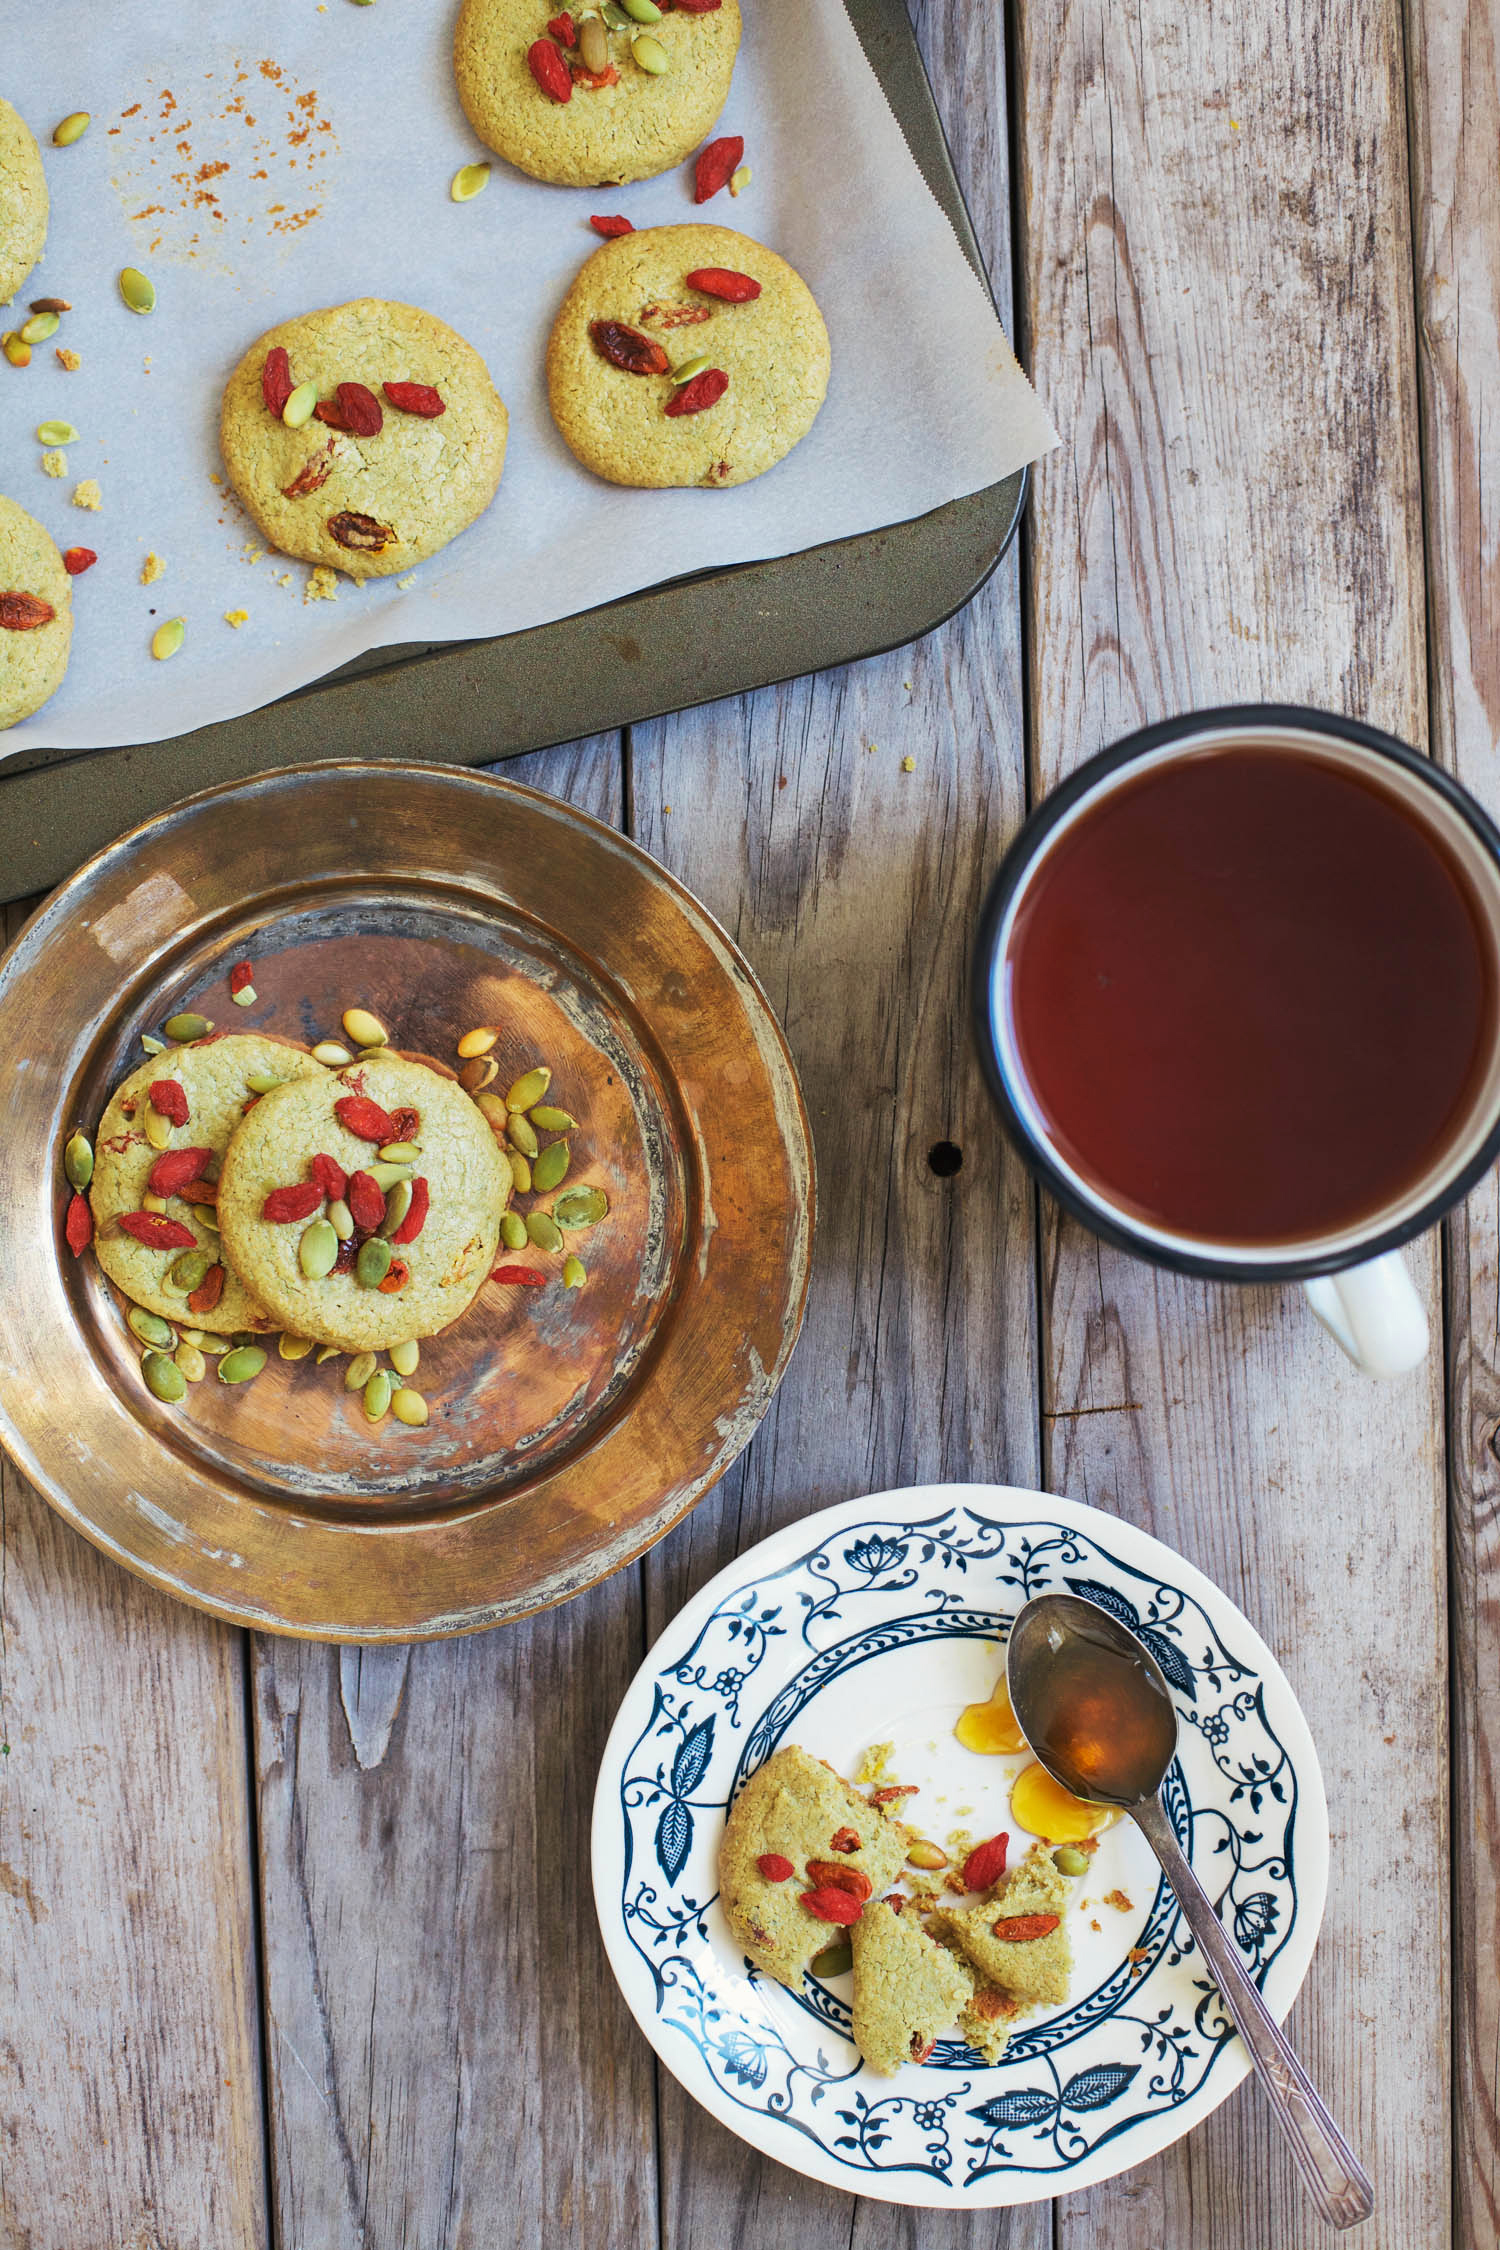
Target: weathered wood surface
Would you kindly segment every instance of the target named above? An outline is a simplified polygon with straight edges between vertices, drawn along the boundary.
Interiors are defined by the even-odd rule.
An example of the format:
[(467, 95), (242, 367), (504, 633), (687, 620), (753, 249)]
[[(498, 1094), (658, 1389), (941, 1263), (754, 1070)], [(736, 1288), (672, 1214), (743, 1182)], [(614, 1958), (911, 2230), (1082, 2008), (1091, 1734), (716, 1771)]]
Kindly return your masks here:
[[(1196, 704), (1273, 697), (1354, 711), (1420, 743), (1425, 738), (1424, 598), (1400, 17), (1393, 0), (1353, 12), (1314, 0), (1205, 15), (1153, 0), (1128, 13), (1082, 0), (1062, 10), (1019, 10), (1024, 283), (1035, 376), (1070, 444), (1039, 475), (1032, 514), (1031, 737), (1037, 788), (1129, 727)], [(1412, 1915), (1412, 1899), (1446, 1897), (1444, 1448), (1440, 1359), (1400, 1384), (1377, 1388), (1353, 1374), (1292, 1292), (1237, 1293), (1178, 1281), (1116, 1255), (1047, 1209), (1043, 1245), (1046, 1484), (1136, 1519), (1200, 1564), (1261, 1626), (1306, 1702), (1323, 1757), (1333, 1832), (1332, 1882), (1322, 1941), (1292, 2029), (1374, 2175), (1379, 2213), (1364, 2239), (1409, 2250), (1450, 2241), (1447, 1935), (1443, 1910)], [(1285, 2250), (1326, 2239), (1251, 2088), (1243, 2088), (1205, 2128), (1125, 2181), (1061, 2203), (1059, 2243), (1104, 2250), (1153, 2242)], [(1440, 1337), (1436, 1255), (1425, 1245), (1416, 1263)]]
[[(1500, 437), (1497, 343), (1500, 333), (1500, 26), (1493, 11), (1448, 0), (1421, 0), (1410, 11), (1408, 42), (1418, 336), (1423, 400), (1423, 469), (1429, 581), (1432, 749), (1494, 815), (1500, 815), (1500, 602), (1492, 494)], [(1495, 2250), (1500, 2241), (1500, 1745), (1500, 1195), (1492, 1172), (1450, 1224), (1447, 1265), (1450, 1381), (1454, 1945), (1454, 2240), (1464, 2250)]]

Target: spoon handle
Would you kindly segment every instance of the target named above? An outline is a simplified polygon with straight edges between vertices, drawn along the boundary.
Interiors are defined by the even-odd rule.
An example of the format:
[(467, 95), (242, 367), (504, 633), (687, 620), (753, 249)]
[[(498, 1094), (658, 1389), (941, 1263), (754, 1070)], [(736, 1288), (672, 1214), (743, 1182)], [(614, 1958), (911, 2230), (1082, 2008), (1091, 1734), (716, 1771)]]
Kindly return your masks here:
[(1352, 2227), (1371, 2215), (1374, 2194), (1367, 2176), (1269, 2012), (1245, 1964), (1180, 1847), (1159, 1796), (1134, 1808), (1134, 1816), (1172, 1885), (1189, 1926), (1234, 2018), (1277, 2122), (1288, 2141), (1308, 2189), (1326, 2221), (1337, 2230)]

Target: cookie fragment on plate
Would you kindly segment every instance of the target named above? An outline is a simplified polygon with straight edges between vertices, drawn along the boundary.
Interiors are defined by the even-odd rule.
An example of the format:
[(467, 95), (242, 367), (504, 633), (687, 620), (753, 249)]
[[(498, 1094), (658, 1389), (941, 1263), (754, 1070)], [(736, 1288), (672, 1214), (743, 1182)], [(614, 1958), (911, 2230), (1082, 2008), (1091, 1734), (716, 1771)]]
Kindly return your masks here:
[(853, 1974), (852, 2026), (855, 2043), (871, 2068), (887, 2076), (926, 2056), (935, 2040), (951, 2026), (974, 1994), (974, 1978), (963, 1962), (925, 1935), (914, 1913), (899, 1911), (883, 1900), (872, 1900), (852, 1928)]
[[(968, 1960), (988, 1982), (1021, 2004), (1058, 2005), (1066, 2000), (1071, 1969), (1071, 1944), (1065, 1917), (1070, 1890), (1069, 1880), (1056, 1868), (1045, 1845), (1038, 1844), (983, 1903), (968, 1909), (938, 1908), (932, 1918), (939, 1929), (951, 1934)], [(995, 1925), (1021, 1923), (1036, 1916), (1054, 1925), (1035, 1937), (997, 1937)]]

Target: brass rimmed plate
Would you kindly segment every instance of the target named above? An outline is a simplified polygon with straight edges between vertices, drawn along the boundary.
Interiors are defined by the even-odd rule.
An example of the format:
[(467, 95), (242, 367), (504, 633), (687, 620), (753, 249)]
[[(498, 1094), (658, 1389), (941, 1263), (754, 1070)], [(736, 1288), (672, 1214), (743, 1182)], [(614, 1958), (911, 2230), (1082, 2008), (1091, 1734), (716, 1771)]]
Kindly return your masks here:
[[(760, 1421), (795, 1341), (805, 1300), (814, 1209), (811, 1136), (789, 1053), (751, 970), (710, 916), (648, 855), (599, 822), (531, 789), (460, 770), (331, 762), (261, 777), (192, 799), (111, 846), (52, 897), (0, 967), (0, 1099), (9, 1125), (0, 1150), (0, 1442), (64, 1518), (106, 1552), (176, 1596), (244, 1625), (327, 1640), (406, 1640), (482, 1629), (567, 1598), (638, 1555), (685, 1514), (740, 1450)], [(62, 1243), (61, 1144), (78, 1122), (92, 1132), (111, 1086), (142, 1057), (141, 1035), (190, 1006), (228, 1030), (268, 1030), (310, 1043), (336, 1033), (343, 1008), (358, 1000), (383, 1017), (397, 1045), (450, 1067), (465, 1029), (498, 1024), (498, 1087), (538, 1058), (554, 1069), (550, 1098), (578, 1119), (569, 1181), (605, 1189), (609, 1219), (568, 1241), (589, 1268), (586, 1287), (564, 1291), (556, 1257), (543, 1290), (488, 1285), (462, 1321), (424, 1344), (416, 1383), (432, 1409), (425, 1431), (369, 1422), (333, 1364), (278, 1359), (242, 1388), (204, 1380), (173, 1410), (145, 1391), (120, 1307), (89, 1255), (75, 1263)], [(243, 1011), (228, 1000), (229, 966), (253, 959), (257, 1003)]]

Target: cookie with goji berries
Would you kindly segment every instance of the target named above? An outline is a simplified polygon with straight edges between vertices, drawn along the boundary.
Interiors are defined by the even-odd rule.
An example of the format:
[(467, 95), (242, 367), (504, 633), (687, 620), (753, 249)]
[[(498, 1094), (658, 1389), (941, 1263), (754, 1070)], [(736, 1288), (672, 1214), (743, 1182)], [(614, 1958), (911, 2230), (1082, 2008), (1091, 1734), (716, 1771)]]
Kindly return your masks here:
[[(756, 1966), (795, 1992), (813, 1957), (839, 1938), (868, 1900), (891, 1887), (915, 1832), (870, 1802), (831, 1767), (796, 1744), (778, 1750), (746, 1783), (728, 1818), (719, 1853), (720, 1901), (734, 1939)], [(808, 1896), (830, 1891), (849, 1904), (827, 1907), (834, 1920), (803, 1903)]]
[[(568, 185), (614, 184), (655, 176), (685, 160), (709, 135), (727, 100), (741, 33), (740, 0), (695, 0), (692, 6), (661, 0), (661, 19), (642, 25), (612, 5), (606, 15), (594, 6), (556, 13), (538, 0), (464, 0), (455, 32), (454, 69), (461, 102), (480, 139), (517, 168), (545, 182)], [(654, 72), (642, 66), (635, 48), (643, 36), (653, 41), (667, 67)], [(586, 54), (603, 63), (602, 70), (586, 67)]]
[(37, 712), (59, 685), (67, 670), (72, 630), (71, 582), (56, 545), (42, 525), (16, 503), (0, 495), (0, 731)]
[[(215, 1216), (216, 1182), (230, 1138), (256, 1097), (249, 1078), (325, 1077), (327, 1072), (303, 1048), (270, 1035), (227, 1034), (151, 1057), (120, 1083), (106, 1108), (95, 1137), (95, 1164), (89, 1194), (95, 1229), (95, 1252), (102, 1269), (127, 1297), (147, 1310), (215, 1334), (274, 1329), (276, 1323), (239, 1276), (209, 1220)], [(154, 1217), (168, 1221), (166, 1246), (140, 1241), (120, 1226), (121, 1217), (147, 1211), (153, 1173), (169, 1187)], [(174, 1266), (194, 1252), (209, 1254), (209, 1266), (224, 1266), (222, 1283), (205, 1268), (202, 1281), (193, 1286), (191, 1265), (173, 1279)], [(198, 1293), (201, 1310), (188, 1304), (189, 1293)]]
[(1065, 1914), (1073, 1885), (1056, 1867), (1046, 1846), (1038, 1843), (983, 1904), (967, 1909), (941, 1907), (931, 1916), (936, 1930), (951, 1936), (970, 1963), (988, 1983), (1022, 2005), (1058, 2005), (1066, 2000), (1071, 1970), (1071, 1943)]
[(960, 1958), (936, 1944), (923, 1930), (916, 1914), (874, 1898), (852, 1929), (853, 1978), (852, 2027), (854, 2041), (865, 2061), (878, 2073), (891, 2076), (908, 2063), (925, 2060), (936, 2040), (950, 2030), (974, 1994), (974, 1978)]
[[(238, 1269), (284, 1328), (351, 1352), (374, 1351), (445, 1329), (466, 1310), (495, 1267), (500, 1218), (511, 1192), (511, 1168), (482, 1113), (457, 1082), (409, 1058), (387, 1053), (336, 1073), (278, 1088), (251, 1112), (231, 1140), (222, 1175), (218, 1210), (225, 1242)], [(321, 1271), (334, 1249), (328, 1228), (331, 1203), (341, 1201), (353, 1224), (336, 1263)], [(376, 1237), (382, 1246), (361, 1267), (358, 1253)], [(382, 1147), (415, 1153), (382, 1159)]]
[(49, 199), (40, 151), (33, 135), (15, 108), (0, 98), (0, 304), (9, 304), (41, 257), (47, 233)]
[(221, 411), (220, 448), (235, 491), (270, 545), (305, 562), (340, 569), (357, 579), (402, 572), (441, 549), (485, 511), (500, 482), (506, 451), (508, 414), (481, 357), (456, 331), (424, 310), (367, 297), (290, 319), (269, 330), (249, 348), (226, 385)]
[[(559, 431), (581, 464), (609, 482), (638, 487), (724, 486), (742, 483), (772, 468), (808, 433), (822, 404), (831, 372), (828, 333), (812, 293), (790, 265), (751, 238), (718, 225), (686, 224), (636, 232), (608, 241), (588, 259), (571, 286), (551, 332), (547, 365), (550, 406)], [(697, 366), (698, 372), (685, 381), (679, 371)]]

